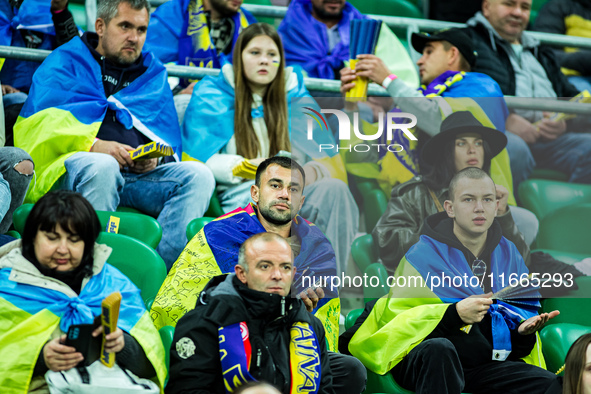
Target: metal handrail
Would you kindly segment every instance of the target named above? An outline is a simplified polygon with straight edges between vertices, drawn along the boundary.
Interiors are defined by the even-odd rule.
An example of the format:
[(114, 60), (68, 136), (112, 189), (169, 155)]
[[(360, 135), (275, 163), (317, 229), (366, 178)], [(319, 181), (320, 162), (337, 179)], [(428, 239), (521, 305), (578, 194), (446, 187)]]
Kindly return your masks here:
[[(552, 99), (519, 98), (506, 96), (505, 99), (507, 103), (508, 107), (516, 109), (528, 109), (544, 111), (584, 114), (591, 115), (591, 105), (580, 103), (574, 103)], [(20, 60), (41, 62), (52, 52), (47, 50), (31, 49), (27, 48), (4, 46), (0, 46), (0, 58), (11, 58)], [(172, 65), (170, 64), (165, 66), (169, 76), (184, 78), (199, 79), (208, 75), (213, 76), (217, 76), (220, 70), (216, 69), (184, 66)], [(304, 81), (308, 90), (334, 93), (340, 91), (340, 82), (335, 80), (330, 80), (314, 78), (305, 78)], [(386, 90), (379, 86), (371, 84), (368, 90), (368, 94), (374, 96), (388, 96)]]

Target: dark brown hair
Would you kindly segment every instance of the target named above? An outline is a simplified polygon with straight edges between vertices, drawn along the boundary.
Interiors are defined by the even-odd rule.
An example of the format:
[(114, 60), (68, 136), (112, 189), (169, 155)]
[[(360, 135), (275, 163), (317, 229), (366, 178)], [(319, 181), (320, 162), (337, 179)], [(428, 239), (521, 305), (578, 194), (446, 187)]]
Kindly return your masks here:
[(237, 154), (247, 158), (256, 158), (260, 152), (260, 145), (252, 124), (252, 118), (251, 113), (253, 101), (252, 93), (244, 72), (242, 53), (252, 39), (258, 36), (268, 36), (274, 41), (278, 48), (280, 55), (280, 63), (276, 77), (269, 85), (263, 98), (264, 117), (270, 144), (269, 156), (274, 156), (281, 150), (290, 151), (287, 111), (287, 99), (284, 78), (285, 58), (281, 40), (276, 30), (271, 26), (265, 23), (255, 23), (244, 29), (236, 41), (233, 57), (234, 61), (235, 98), (234, 133), (236, 141)]

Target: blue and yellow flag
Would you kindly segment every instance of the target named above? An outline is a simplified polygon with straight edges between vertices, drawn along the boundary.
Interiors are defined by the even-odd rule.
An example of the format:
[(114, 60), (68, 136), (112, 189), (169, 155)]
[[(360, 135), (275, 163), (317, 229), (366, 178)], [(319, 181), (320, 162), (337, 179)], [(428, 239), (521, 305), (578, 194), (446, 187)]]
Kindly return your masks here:
[(132, 335), (142, 347), (157, 373), (161, 388), (166, 377), (166, 367), (164, 361), (164, 349), (158, 333), (154, 327), (145, 308), (138, 288), (118, 270), (109, 264), (105, 264), (100, 272), (92, 277), (79, 294), (72, 296), (59, 291), (17, 282), (12, 268), (0, 269), (0, 316), (4, 316), (0, 320), (0, 385), (6, 393), (27, 393), (35, 364), (44, 345), (58, 328), (65, 333), (72, 324), (91, 324), (95, 316), (100, 315), (102, 300), (113, 292), (118, 291), (123, 295), (119, 314), (118, 327)]
[[(175, 62), (179, 65), (213, 68), (219, 68), (226, 62), (232, 62), (232, 51), (228, 54), (218, 54), (212, 42), (202, 0), (173, 0), (163, 4), (155, 10), (151, 17), (146, 39), (145, 50), (151, 52), (164, 63)], [(232, 17), (234, 28), (232, 39), (232, 49), (242, 30), (249, 25), (257, 22), (250, 12), (241, 7)]]
[(127, 87), (107, 98), (103, 87), (101, 67), (81, 39), (75, 36), (71, 41), (52, 52), (35, 74), (29, 96), (21, 112), (14, 129), (15, 146), (22, 148), (30, 154), (35, 164), (37, 179), (28, 190), (26, 201), (33, 203), (50, 190), (53, 185), (65, 172), (64, 161), (78, 151), (89, 151), (108, 109), (115, 111), (117, 120), (128, 129), (134, 127), (151, 140), (169, 145), (174, 149), (177, 159), (182, 156), (180, 131), (171, 92), (167, 80), (167, 72), (163, 65), (149, 53), (143, 53), (143, 63), (148, 69)]
[[(349, 349), (354, 356), (360, 359), (367, 368), (376, 373), (382, 375), (388, 372), (431, 333), (439, 323), (450, 304), (473, 295), (482, 295), (483, 291), (462, 252), (425, 235), (421, 235), (420, 241), (409, 250), (398, 266), (394, 276), (395, 286), (391, 287), (389, 294), (378, 300), (367, 319), (355, 334), (349, 345)], [(510, 329), (514, 329), (522, 321), (536, 314), (534, 308), (522, 308), (498, 301), (489, 308), (493, 329), (493, 347), (506, 355), (511, 351)], [(514, 244), (503, 237), (491, 255), (491, 270), (492, 278), (486, 275), (486, 281), (491, 280), (492, 292), (497, 292), (507, 285), (507, 279), (510, 274), (519, 276), (528, 272), (523, 260)], [(545, 368), (538, 336), (536, 346), (524, 361)], [(442, 279), (445, 275), (450, 278), (467, 278), (467, 285), (454, 286), (452, 281), (446, 282)]]
[[(245, 208), (239, 208), (207, 224), (187, 245), (173, 266), (158, 293), (151, 309), (151, 316), (157, 328), (167, 325), (175, 326), (180, 318), (195, 307), (200, 293), (212, 278), (219, 275), (233, 272), (238, 260), (238, 251), (243, 242), (252, 235), (266, 231), (257, 218), (256, 209), (252, 203)], [(331, 277), (337, 274), (335, 254), (330, 243), (321, 231), (311, 223), (297, 215), (292, 222), (292, 234), (297, 236), (301, 242), (301, 250), (294, 262), (296, 273), (294, 279), (294, 288), (297, 293), (310, 285), (303, 278), (312, 278)], [(324, 288), (326, 296), (318, 304), (314, 312), (324, 325), (330, 350), (336, 349), (339, 328), (340, 304), (338, 289)]]
[[(0, 2), (0, 46), (28, 47), (20, 31), (27, 30), (44, 34), (40, 38), (37, 48), (51, 50), (55, 44), (55, 31), (50, 10), (50, 2), (43, 0), (24, 0), (18, 9), (13, 7), (8, 0)], [(0, 58), (0, 79), (2, 83), (10, 85), (18, 89), (28, 91), (33, 74), (38, 67), (40, 63), (11, 59)]]
[[(205, 77), (195, 88), (183, 122), (182, 131), (183, 146), (185, 155), (184, 159), (194, 159), (205, 162), (214, 154), (220, 151), (234, 135), (235, 91), (233, 86), (226, 80), (225, 73), (221, 72), (217, 77)], [(324, 165), (333, 177), (348, 183), (344, 165), (336, 147), (336, 142), (326, 121), (310, 124), (313, 128), (313, 139), (308, 139), (308, 114), (319, 113), (321, 109), (306, 89), (301, 69), (297, 68), (286, 68), (286, 79), (291, 80), (295, 75), (295, 81), (292, 86), (288, 86), (287, 97), (290, 139), (293, 151), (299, 152)], [(251, 111), (253, 118), (264, 117), (264, 109), (262, 106)], [(334, 150), (320, 150), (321, 144), (334, 146)]]

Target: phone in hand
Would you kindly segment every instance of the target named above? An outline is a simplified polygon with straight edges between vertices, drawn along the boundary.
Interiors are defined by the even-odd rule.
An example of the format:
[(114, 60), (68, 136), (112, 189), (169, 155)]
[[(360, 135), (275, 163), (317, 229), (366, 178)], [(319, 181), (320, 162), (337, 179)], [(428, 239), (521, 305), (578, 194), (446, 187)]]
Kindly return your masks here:
[(102, 340), (102, 335), (95, 337), (92, 336), (92, 332), (101, 325), (101, 318), (99, 314), (94, 320), (92, 324), (85, 324), (71, 325), (68, 330), (66, 338), (65, 345), (73, 347), (85, 357), (77, 366), (88, 366), (99, 359), (100, 355)]

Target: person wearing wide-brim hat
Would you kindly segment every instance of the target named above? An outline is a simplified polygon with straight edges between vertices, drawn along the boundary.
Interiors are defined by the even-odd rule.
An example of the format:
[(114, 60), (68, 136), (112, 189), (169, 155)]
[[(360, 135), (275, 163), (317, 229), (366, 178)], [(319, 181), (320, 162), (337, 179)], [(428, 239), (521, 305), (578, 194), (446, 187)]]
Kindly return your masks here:
[[(508, 142), (504, 132), (484, 126), (469, 111), (460, 111), (451, 114), (442, 122), (440, 132), (425, 143), (421, 155), (421, 175), (393, 188), (387, 208), (372, 232), (373, 237), (379, 248), (379, 256), (389, 271), (393, 271), (408, 249), (419, 240), (420, 228), (425, 218), (443, 210), (444, 201), (448, 198), (448, 186), (455, 173), (467, 167), (477, 167), (489, 173), (492, 158), (502, 151)], [(500, 201), (497, 218), (501, 226), (503, 235), (515, 244), (528, 265), (530, 257), (529, 248), (513, 217), (523, 222), (526, 240), (533, 240), (537, 231), (538, 221), (532, 213), (522, 208), (507, 206), (508, 190), (497, 184), (497, 197)]]

